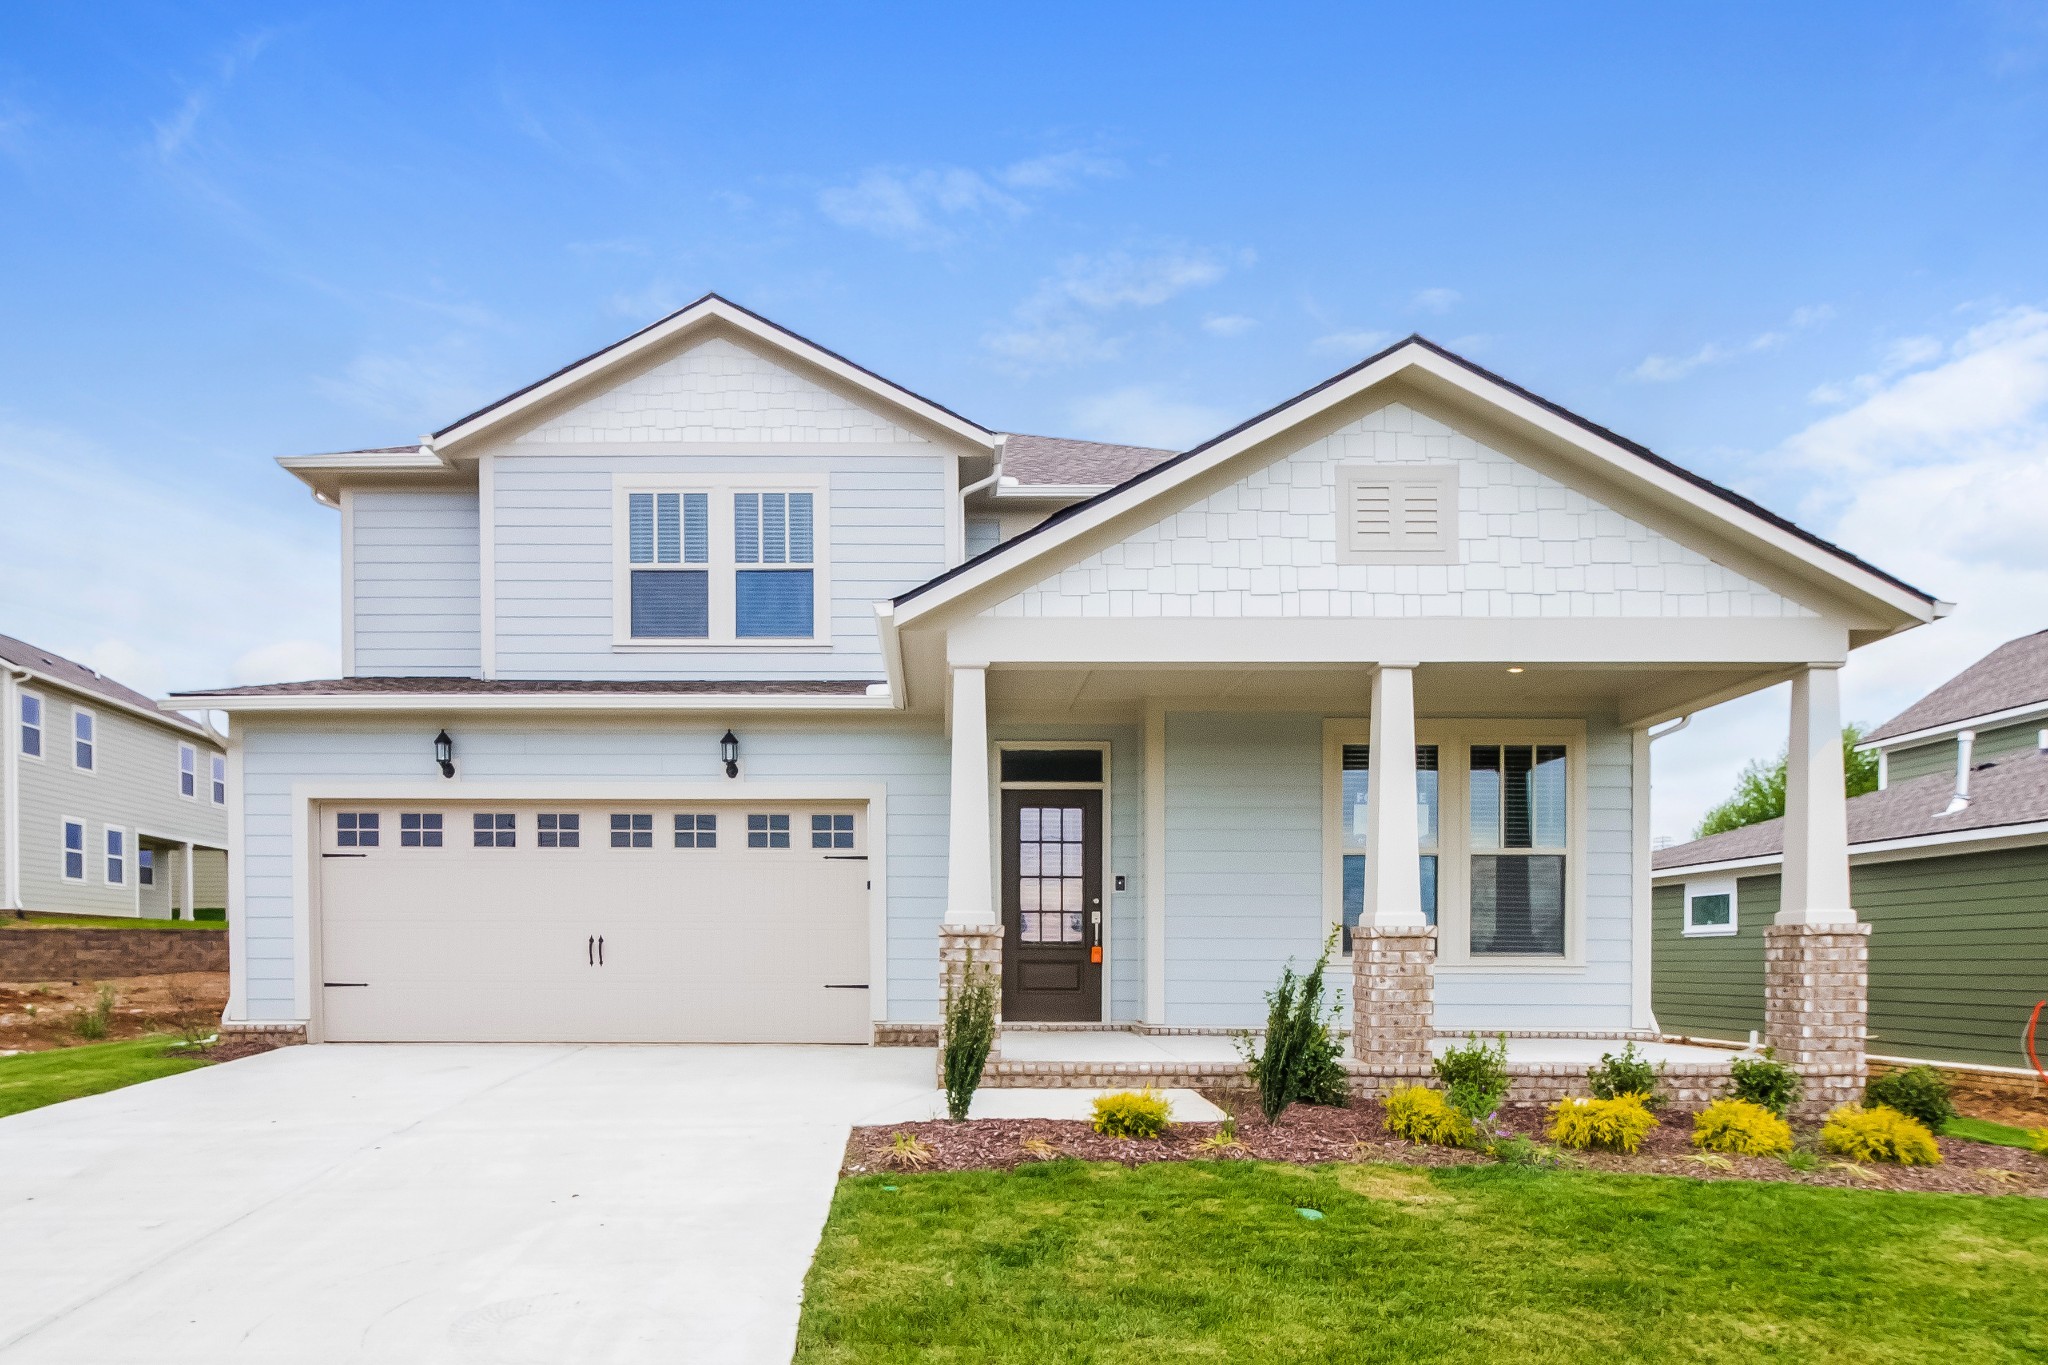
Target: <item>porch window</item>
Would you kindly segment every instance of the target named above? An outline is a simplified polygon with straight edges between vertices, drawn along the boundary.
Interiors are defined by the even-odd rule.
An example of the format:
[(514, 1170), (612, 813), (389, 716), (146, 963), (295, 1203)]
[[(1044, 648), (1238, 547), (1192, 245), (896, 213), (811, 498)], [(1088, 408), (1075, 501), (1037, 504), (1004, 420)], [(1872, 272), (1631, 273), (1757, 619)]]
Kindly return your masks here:
[[(1366, 872), (1367, 816), (1370, 775), (1370, 745), (1344, 745), (1341, 751), (1341, 800), (1343, 906), (1342, 949), (1351, 952), (1353, 932), (1362, 915)], [(1422, 910), (1428, 924), (1436, 925), (1438, 912), (1439, 818), (1440, 771), (1438, 745), (1416, 746), (1417, 814)]]
[(1551, 744), (1473, 745), (1470, 750), (1468, 801), (1471, 858), (1470, 951), (1473, 956), (1564, 956), (1565, 946), (1566, 860), (1569, 790), (1566, 746)]

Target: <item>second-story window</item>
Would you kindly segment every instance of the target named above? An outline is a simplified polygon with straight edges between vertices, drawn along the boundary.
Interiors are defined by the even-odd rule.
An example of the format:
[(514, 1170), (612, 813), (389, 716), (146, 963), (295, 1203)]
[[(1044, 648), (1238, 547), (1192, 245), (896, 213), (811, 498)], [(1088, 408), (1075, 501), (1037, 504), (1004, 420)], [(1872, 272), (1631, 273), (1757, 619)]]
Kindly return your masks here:
[(708, 495), (700, 492), (636, 492), (628, 495), (628, 557), (631, 568), (631, 634), (637, 638), (705, 639), (710, 633)]
[(74, 710), (74, 767), (83, 771), (91, 771), (95, 769), (96, 749), (96, 718), (92, 712), (80, 708)]
[(806, 492), (749, 492), (734, 494), (735, 636), (742, 638), (806, 638), (813, 635), (814, 605), (813, 559), (814, 555), (813, 494)]
[(20, 751), (24, 756), (39, 757), (43, 754), (43, 700), (40, 695), (24, 691), (19, 694)]
[(822, 500), (819, 488), (767, 488), (712, 482), (693, 488), (622, 488), (617, 501), (615, 641), (621, 645), (662, 644), (744, 647), (749, 643), (810, 643), (827, 633), (819, 611), (825, 596), (826, 549), (818, 520)]
[(193, 746), (180, 744), (178, 752), (178, 773), (179, 793), (182, 797), (195, 798), (197, 791), (197, 753)]
[(214, 805), (225, 806), (227, 789), (226, 774), (226, 758), (221, 755), (212, 755), (210, 761), (211, 789), (211, 798)]

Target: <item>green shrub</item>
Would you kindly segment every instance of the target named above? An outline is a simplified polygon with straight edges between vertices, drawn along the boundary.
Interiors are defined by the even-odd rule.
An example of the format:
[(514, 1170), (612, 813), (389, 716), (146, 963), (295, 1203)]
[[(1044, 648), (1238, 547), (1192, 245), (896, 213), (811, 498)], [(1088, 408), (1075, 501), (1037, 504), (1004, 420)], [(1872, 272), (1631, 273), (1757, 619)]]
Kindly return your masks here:
[(1638, 1150), (1642, 1139), (1657, 1123), (1642, 1094), (1626, 1094), (1610, 1098), (1565, 1098), (1552, 1105), (1548, 1138), (1562, 1146), (1575, 1149), (1596, 1148), (1632, 1154)]
[(1642, 1095), (1651, 1110), (1661, 1107), (1664, 1101), (1661, 1091), (1665, 1067), (1663, 1063), (1653, 1064), (1639, 1053), (1634, 1042), (1628, 1042), (1621, 1054), (1604, 1053), (1599, 1064), (1588, 1071), (1588, 1084), (1594, 1098), (1613, 1099), (1623, 1095)]
[(1499, 1035), (1496, 1042), (1483, 1042), (1468, 1033), (1467, 1046), (1450, 1048), (1433, 1062), (1433, 1068), (1450, 1106), (1476, 1126), (1481, 1126), (1495, 1114), (1510, 1088), (1506, 1065), (1506, 1034)]
[(1405, 1140), (1433, 1145), (1466, 1147), (1474, 1145), (1476, 1137), (1475, 1127), (1469, 1119), (1451, 1107), (1443, 1093), (1419, 1085), (1396, 1087), (1383, 1101), (1386, 1131)]
[(1118, 1138), (1157, 1139), (1171, 1126), (1170, 1106), (1166, 1098), (1148, 1089), (1132, 1092), (1123, 1092), (1097, 1097), (1093, 1102), (1092, 1128), (1099, 1134)]
[(1798, 1074), (1790, 1067), (1776, 1061), (1772, 1049), (1767, 1046), (1758, 1057), (1739, 1057), (1731, 1064), (1731, 1097), (1758, 1105), (1781, 1117), (1785, 1116), (1801, 1094), (1802, 1084)]
[(1345, 1034), (1335, 1028), (1342, 1007), (1325, 999), (1325, 972), (1338, 935), (1333, 929), (1309, 973), (1297, 975), (1290, 961), (1283, 969), (1278, 986), (1265, 994), (1269, 1009), (1262, 1051), (1249, 1033), (1235, 1036), (1259, 1092), (1261, 1112), (1269, 1123), (1276, 1121), (1293, 1102), (1340, 1106), (1348, 1100), (1348, 1083), (1341, 1061)]
[(105, 1039), (108, 1034), (117, 997), (114, 987), (103, 983), (98, 990), (93, 1004), (78, 1012), (71, 1022), (72, 1031), (82, 1040), (95, 1041)]
[(192, 914), (192, 920), (197, 921), (207, 921), (226, 922), (226, 909), (220, 908), (197, 907)]
[(977, 964), (970, 949), (964, 964), (962, 979), (946, 1000), (942, 1063), (949, 1117), (956, 1122), (966, 1119), (994, 1042), (995, 988), (986, 967)]
[(1849, 1104), (1832, 1112), (1820, 1133), (1821, 1146), (1827, 1151), (1859, 1162), (1876, 1161), (1929, 1165), (1940, 1163), (1942, 1158), (1931, 1131), (1917, 1121), (1893, 1109)]
[(1921, 1065), (1879, 1076), (1866, 1085), (1864, 1104), (1886, 1107), (1915, 1120), (1932, 1132), (1938, 1133), (1949, 1121), (1957, 1116), (1947, 1083), (1932, 1066)]
[(1735, 1098), (1724, 1098), (1715, 1101), (1694, 1117), (1693, 1145), (1706, 1151), (1752, 1156), (1781, 1156), (1792, 1151), (1794, 1143), (1792, 1131), (1784, 1119), (1758, 1104)]

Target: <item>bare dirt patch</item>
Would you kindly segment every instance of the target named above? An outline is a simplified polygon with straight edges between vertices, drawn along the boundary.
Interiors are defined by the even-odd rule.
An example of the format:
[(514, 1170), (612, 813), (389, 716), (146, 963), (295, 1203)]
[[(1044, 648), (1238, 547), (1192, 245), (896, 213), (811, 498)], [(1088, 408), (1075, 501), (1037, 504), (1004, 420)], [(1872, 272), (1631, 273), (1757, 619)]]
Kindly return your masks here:
[[(96, 980), (0, 983), (0, 1052), (40, 1051), (95, 1041), (115, 1041), (189, 1029), (214, 1032), (229, 992), (226, 972), (187, 972)], [(104, 1039), (86, 1040), (76, 1034), (76, 1020), (94, 1007), (102, 984), (112, 988), (116, 999)]]
[[(1219, 1131), (1219, 1123), (1179, 1123), (1158, 1141), (1122, 1140), (1097, 1135), (1084, 1121), (1004, 1120), (937, 1121), (856, 1128), (848, 1144), (844, 1173), (1009, 1169), (1037, 1160), (1065, 1158), (1136, 1165), (1160, 1161), (1248, 1158), (1295, 1163), (1380, 1162), (1418, 1166), (1482, 1164), (1490, 1159), (1480, 1153), (1408, 1143), (1386, 1134), (1379, 1104), (1361, 1101), (1340, 1109), (1297, 1105), (1269, 1126), (1244, 1096), (1218, 1092), (1207, 1097), (1237, 1114), (1237, 1149), (1223, 1150), (1204, 1142)], [(1799, 1171), (1774, 1158), (1729, 1157), (1703, 1162), (1691, 1145), (1692, 1113), (1666, 1110), (1636, 1155), (1576, 1151), (1562, 1156), (1563, 1165), (1607, 1172), (1688, 1176), (1699, 1179), (1769, 1180), (1833, 1187), (2048, 1197), (2048, 1158), (2019, 1150), (1945, 1138), (1937, 1139), (1944, 1161), (1936, 1167), (1850, 1166), (1822, 1156), (1818, 1170)], [(1501, 1114), (1503, 1128), (1540, 1141), (1547, 1118), (1544, 1105), (1508, 1105)], [(898, 1133), (913, 1134), (924, 1149), (923, 1165), (906, 1159), (898, 1149)]]

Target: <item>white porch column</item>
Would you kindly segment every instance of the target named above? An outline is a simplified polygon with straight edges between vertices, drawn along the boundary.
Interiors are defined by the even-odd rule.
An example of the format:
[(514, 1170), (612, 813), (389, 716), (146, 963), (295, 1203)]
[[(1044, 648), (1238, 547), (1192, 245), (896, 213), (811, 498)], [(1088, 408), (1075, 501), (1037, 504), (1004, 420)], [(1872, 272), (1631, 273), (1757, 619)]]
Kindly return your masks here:
[(195, 919), (195, 844), (186, 841), (181, 847), (180, 893), (182, 900), (183, 917), (187, 920)]
[(997, 987), (997, 1015), (1001, 1009), (1000, 989), (1003, 928), (992, 899), (991, 808), (985, 667), (954, 667), (951, 677), (951, 752), (947, 906), (939, 931), (940, 1002), (942, 1011), (972, 964), (977, 973), (987, 974)]
[(1371, 699), (1369, 779), (1367, 807), (1366, 878), (1361, 924), (1379, 927), (1413, 927), (1425, 924), (1421, 903), (1418, 823), (1416, 789), (1413, 664), (1382, 665), (1373, 676)]
[(1845, 925), (1857, 922), (1850, 895), (1839, 690), (1839, 665), (1811, 665), (1794, 677), (1791, 688), (1782, 896), (1776, 924)]

